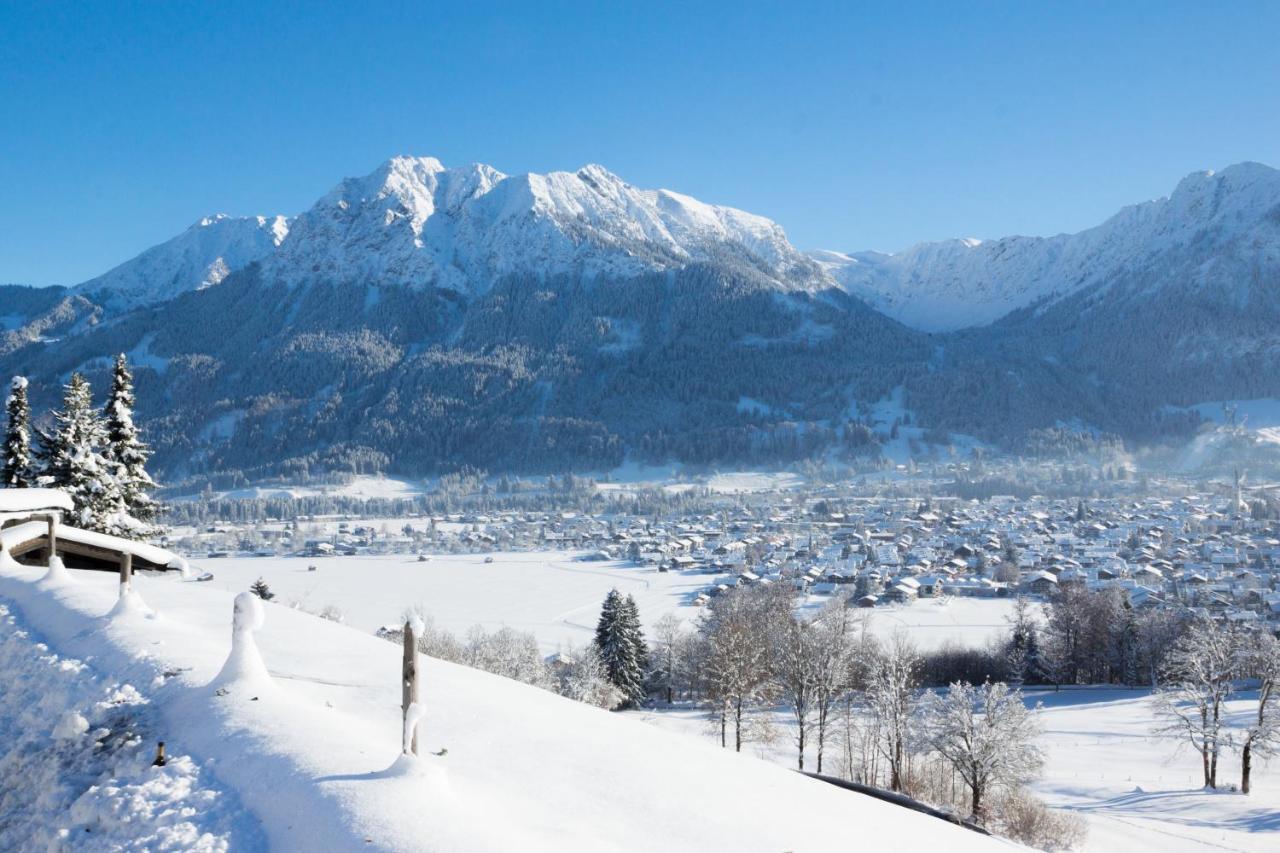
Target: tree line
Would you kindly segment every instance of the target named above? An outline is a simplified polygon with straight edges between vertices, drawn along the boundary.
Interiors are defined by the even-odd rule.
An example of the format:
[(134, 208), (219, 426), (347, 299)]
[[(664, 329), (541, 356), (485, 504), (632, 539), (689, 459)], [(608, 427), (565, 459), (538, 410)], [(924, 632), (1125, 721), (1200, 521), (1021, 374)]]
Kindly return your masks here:
[(46, 430), (33, 426), (27, 392), (29, 383), (24, 376), (13, 377), (6, 403), (7, 419), (0, 470), (0, 487), (11, 488), (47, 487), (61, 489), (69, 495), (74, 505), (69, 520), (84, 529), (137, 539), (156, 533), (155, 519), (160, 508), (149, 492), (156, 487), (146, 468), (151, 453), (133, 419), (135, 400), (132, 377), (124, 354), (115, 359), (110, 392), (102, 409), (94, 408), (89, 382), (79, 373), (73, 373), (64, 388), (61, 408), (50, 413)]

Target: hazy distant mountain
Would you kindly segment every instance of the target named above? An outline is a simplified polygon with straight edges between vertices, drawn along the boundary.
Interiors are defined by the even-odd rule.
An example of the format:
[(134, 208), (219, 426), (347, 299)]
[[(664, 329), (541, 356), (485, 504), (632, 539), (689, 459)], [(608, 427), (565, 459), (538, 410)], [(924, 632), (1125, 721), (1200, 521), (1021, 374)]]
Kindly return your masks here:
[(987, 324), (1023, 307), (1042, 307), (1089, 288), (1136, 287), (1147, 292), (1173, 282), (1192, 285), (1225, 300), (1240, 300), (1250, 281), (1280, 255), (1280, 171), (1257, 163), (1242, 163), (1218, 172), (1194, 173), (1179, 183), (1170, 197), (1125, 208), (1103, 224), (1079, 233), (1043, 238), (1017, 236), (985, 241), (969, 239), (919, 244), (897, 254), (816, 252), (810, 254), (850, 292), (909, 326), (933, 332)]

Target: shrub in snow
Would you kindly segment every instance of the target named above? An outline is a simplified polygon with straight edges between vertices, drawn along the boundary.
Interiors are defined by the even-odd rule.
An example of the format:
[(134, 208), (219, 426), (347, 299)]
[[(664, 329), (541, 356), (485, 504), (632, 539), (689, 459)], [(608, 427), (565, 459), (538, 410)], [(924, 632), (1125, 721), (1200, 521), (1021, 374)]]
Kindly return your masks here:
[(1041, 801), (1023, 790), (1015, 790), (996, 798), (991, 805), (992, 820), (991, 828), (1000, 835), (1039, 850), (1050, 851), (1066, 851), (1081, 845), (1087, 835), (1087, 825), (1080, 816), (1069, 812), (1049, 808)]
[(250, 591), (259, 598), (265, 601), (273, 599), (275, 595), (270, 589), (263, 578), (261, 577), (250, 586)]
[(556, 683), (555, 690), (561, 696), (608, 710), (614, 710), (626, 700), (621, 691), (609, 681), (607, 673), (594, 646), (589, 646), (583, 649), (573, 650), (558, 656), (553, 668)]

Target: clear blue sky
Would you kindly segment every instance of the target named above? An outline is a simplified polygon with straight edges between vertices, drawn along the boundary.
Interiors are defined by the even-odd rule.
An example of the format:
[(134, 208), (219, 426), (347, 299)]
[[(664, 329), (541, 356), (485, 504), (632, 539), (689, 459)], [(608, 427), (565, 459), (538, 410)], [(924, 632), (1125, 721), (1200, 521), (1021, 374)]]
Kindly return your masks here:
[(598, 161), (637, 186), (666, 187), (770, 216), (803, 248), (897, 249), (926, 238), (1067, 232), (1096, 224), (1123, 204), (1165, 195), (1184, 173), (1250, 159), (1280, 165), (1280, 3), (1003, 3), (865, 4), (529, 3), (234, 2), (69, 4), (0, 0), (0, 281), (46, 284), (81, 281), (180, 231), (203, 214), (299, 213), (344, 176), (367, 173), (392, 154), (431, 154), (452, 165), (481, 160), (509, 173), (566, 169)]

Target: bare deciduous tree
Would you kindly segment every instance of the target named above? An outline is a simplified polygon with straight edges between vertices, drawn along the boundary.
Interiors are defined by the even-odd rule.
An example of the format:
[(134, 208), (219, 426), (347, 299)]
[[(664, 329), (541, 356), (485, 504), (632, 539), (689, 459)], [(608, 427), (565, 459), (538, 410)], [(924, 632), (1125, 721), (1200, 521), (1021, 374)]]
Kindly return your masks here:
[(1168, 653), (1162, 668), (1161, 687), (1153, 696), (1156, 714), (1161, 721), (1157, 731), (1184, 738), (1201, 755), (1204, 787), (1216, 788), (1218, 761), (1225, 741), (1223, 714), (1225, 704), (1232, 695), (1237, 667), (1237, 641), (1233, 632), (1206, 620), (1191, 624)]
[(897, 632), (871, 664), (866, 694), (867, 707), (878, 733), (877, 748), (888, 764), (891, 790), (903, 791), (907, 758), (918, 710), (918, 674), (920, 658), (904, 632)]
[(1011, 691), (1006, 684), (989, 682), (980, 686), (958, 683), (952, 685), (945, 694), (931, 694), (926, 698), (923, 728), (929, 747), (944, 758), (954, 769), (969, 789), (973, 820), (981, 822), (985, 819), (985, 797), (996, 789), (1013, 790), (1036, 777), (1043, 763), (1043, 756), (1035, 741), (1041, 730), (1032, 712), (1027, 709), (1019, 691)]
[(1268, 634), (1261, 634), (1256, 645), (1245, 656), (1245, 673), (1259, 680), (1259, 690), (1254, 711), (1242, 737), (1241, 754), (1242, 763), (1241, 790), (1243, 794), (1250, 794), (1252, 762), (1254, 755), (1266, 757), (1274, 755), (1280, 745), (1280, 642)]

